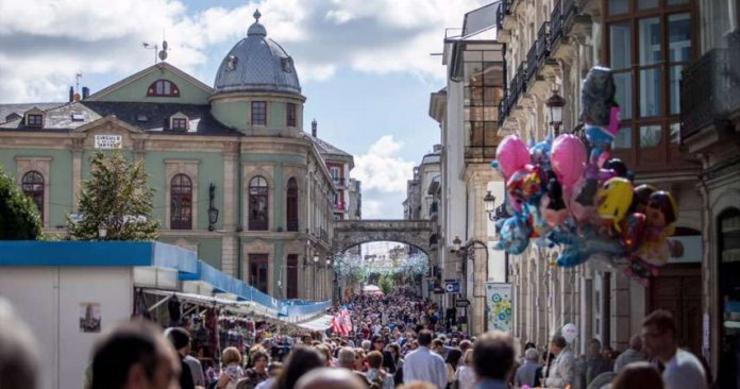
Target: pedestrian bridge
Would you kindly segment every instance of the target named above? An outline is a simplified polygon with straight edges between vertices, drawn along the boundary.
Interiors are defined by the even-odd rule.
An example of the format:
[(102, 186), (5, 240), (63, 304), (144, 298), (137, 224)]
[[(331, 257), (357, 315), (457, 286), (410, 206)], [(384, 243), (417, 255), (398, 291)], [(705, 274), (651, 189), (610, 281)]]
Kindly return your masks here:
[(333, 252), (340, 253), (360, 244), (378, 241), (391, 241), (405, 243), (418, 248), (430, 257), (437, 246), (437, 237), (434, 231), (432, 222), (427, 220), (344, 220), (335, 222), (334, 227)]

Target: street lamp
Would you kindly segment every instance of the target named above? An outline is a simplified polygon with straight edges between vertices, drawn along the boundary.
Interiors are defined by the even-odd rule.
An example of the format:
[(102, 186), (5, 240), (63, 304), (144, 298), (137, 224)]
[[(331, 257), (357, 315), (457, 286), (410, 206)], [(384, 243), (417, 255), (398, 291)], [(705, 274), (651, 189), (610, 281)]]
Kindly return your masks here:
[(453, 243), (453, 247), (452, 251), (454, 252), (458, 252), (460, 251), (462, 242), (458, 236), (456, 236), (452, 243)]
[(495, 219), (495, 205), (496, 197), (489, 190), (483, 200), (486, 212), (488, 215), (490, 221), (494, 221)]
[(546, 106), (549, 108), (551, 120), (550, 124), (553, 126), (555, 136), (559, 135), (559, 130), (562, 123), (562, 111), (566, 101), (562, 96), (560, 96), (557, 89), (554, 89), (552, 94), (546, 102)]

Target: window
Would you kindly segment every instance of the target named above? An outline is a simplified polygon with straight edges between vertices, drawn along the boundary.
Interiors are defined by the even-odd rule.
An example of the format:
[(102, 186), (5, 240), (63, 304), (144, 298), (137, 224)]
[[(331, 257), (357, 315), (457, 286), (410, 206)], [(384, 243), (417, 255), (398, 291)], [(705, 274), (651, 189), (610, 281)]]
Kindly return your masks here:
[(192, 229), (192, 183), (189, 177), (184, 174), (177, 174), (172, 178), (170, 188), (170, 228), (180, 230), (188, 230)]
[(286, 299), (294, 299), (298, 298), (298, 255), (294, 254), (288, 254), (286, 263), (287, 269), (287, 278)]
[(43, 127), (43, 115), (41, 114), (28, 114), (27, 117), (26, 121), (26, 125), (29, 127)]
[(296, 104), (292, 103), (287, 103), (286, 108), (286, 125), (289, 127), (296, 127), (296, 113), (297, 111)]
[(497, 132), (498, 126), (498, 106), (502, 97), (504, 81), (503, 76), (503, 63), (491, 61), (495, 50), (469, 50), (464, 51), (464, 78), (465, 82), (464, 97), (464, 122), (466, 137), (466, 157), (481, 158), (494, 156), (498, 138)]
[(261, 176), (256, 176), (250, 180), (249, 187), (249, 230), (258, 230), (263, 231), (268, 230), (269, 226), (268, 200), (269, 188), (266, 179)]
[(176, 117), (178, 118), (172, 118), (171, 121), (171, 129), (174, 130), (187, 130), (188, 128), (188, 119), (186, 118), (182, 118)]
[(44, 178), (38, 171), (29, 171), (23, 175), (21, 182), (21, 186), (23, 193), (33, 201), (36, 206), (43, 221), (44, 207)]
[(266, 102), (262, 101), (253, 101), (251, 104), (251, 119), (252, 125), (266, 125)]
[(148, 88), (147, 92), (147, 96), (154, 97), (179, 97), (180, 95), (179, 89), (176, 84), (168, 80), (161, 79), (152, 83)]
[[(613, 70), (617, 90), (616, 99), (621, 108), (621, 127), (614, 143), (622, 158), (631, 159), (636, 165), (673, 163), (672, 156), (680, 155), (673, 150), (678, 144), (673, 141), (675, 129), (680, 113), (680, 90), (681, 72), (694, 58), (694, 35), (690, 11), (694, 5), (692, 1), (648, 0), (607, 0), (609, 14), (605, 18), (606, 32), (604, 37), (606, 61)], [(650, 153), (638, 153), (644, 149), (651, 149)]]
[(269, 267), (268, 258), (268, 254), (249, 254), (249, 284), (264, 293), (268, 294), (268, 273)]
[(298, 212), (298, 186), (295, 178), (291, 177), (288, 181), (287, 190), (286, 202), (287, 226), (287, 231), (299, 231)]

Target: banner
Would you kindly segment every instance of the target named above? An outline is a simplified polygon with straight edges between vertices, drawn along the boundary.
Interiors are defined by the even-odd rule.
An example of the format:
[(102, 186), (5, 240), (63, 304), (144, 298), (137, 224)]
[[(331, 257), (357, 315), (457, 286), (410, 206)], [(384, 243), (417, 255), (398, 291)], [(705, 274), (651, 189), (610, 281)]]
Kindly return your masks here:
[(511, 321), (512, 307), (511, 294), (512, 288), (510, 283), (502, 283), (490, 282), (486, 284), (486, 300), (488, 316), (488, 330), (497, 330), (506, 332), (510, 332), (511, 328)]

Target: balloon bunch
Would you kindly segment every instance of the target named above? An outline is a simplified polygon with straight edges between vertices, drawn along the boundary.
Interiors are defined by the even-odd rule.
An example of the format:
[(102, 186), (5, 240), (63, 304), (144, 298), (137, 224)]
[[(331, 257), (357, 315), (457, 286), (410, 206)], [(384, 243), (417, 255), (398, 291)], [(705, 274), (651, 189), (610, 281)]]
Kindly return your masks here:
[(515, 255), (523, 253), (533, 238), (542, 246), (563, 248), (555, 263), (562, 267), (576, 266), (590, 259), (600, 259), (615, 267), (622, 267), (627, 274), (646, 284), (648, 276), (657, 275), (657, 269), (667, 262), (670, 251), (668, 237), (673, 234), (678, 214), (676, 203), (669, 192), (659, 190), (649, 185), (633, 186), (632, 174), (620, 159), (611, 157), (611, 145), (618, 130), (619, 108), (614, 99), (615, 87), (611, 70), (601, 67), (593, 67), (589, 73), (582, 89), (582, 107), (581, 118), (584, 123), (584, 140), (572, 134), (563, 134), (554, 139), (550, 136), (542, 142), (526, 145), (516, 134), (505, 137), (499, 145), (492, 166), (500, 171), (506, 181), (507, 206), (513, 216), (496, 222), (501, 236), (496, 248)]

